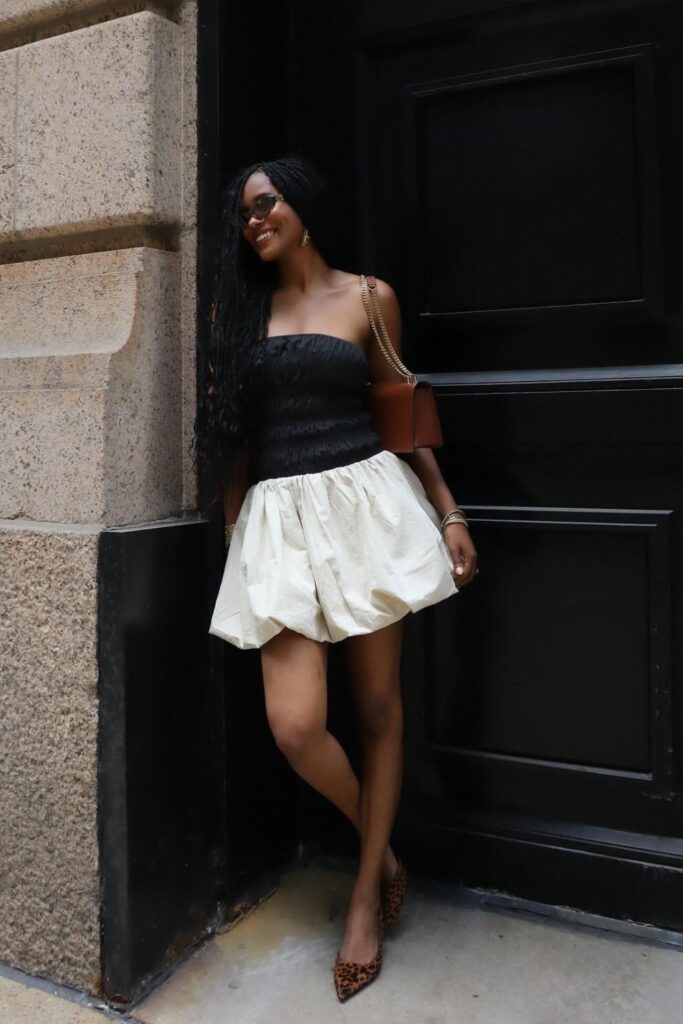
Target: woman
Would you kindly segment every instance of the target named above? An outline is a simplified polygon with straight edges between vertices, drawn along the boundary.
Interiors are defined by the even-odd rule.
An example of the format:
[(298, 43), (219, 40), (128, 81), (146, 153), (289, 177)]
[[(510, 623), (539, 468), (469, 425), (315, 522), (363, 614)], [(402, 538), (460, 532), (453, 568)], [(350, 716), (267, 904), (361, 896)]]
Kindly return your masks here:
[[(219, 456), (226, 473), (225, 510), (228, 557), (209, 632), (241, 648), (260, 648), (267, 716), (276, 742), (298, 774), (349, 817), (360, 833), (360, 862), (333, 978), (341, 1001), (377, 977), (381, 964), (383, 928), (396, 918), (407, 877), (389, 844), (400, 793), (402, 762), (402, 711), (399, 676), (403, 616), (454, 594), (475, 577), (476, 555), (467, 526), (429, 448), (401, 458), (383, 448), (361, 394), (366, 383), (396, 377), (372, 336), (356, 275), (336, 269), (325, 260), (336, 227), (322, 178), (305, 160), (289, 157), (244, 168), (227, 191), (220, 263), (212, 323), (208, 392), (200, 447)], [(326, 727), (327, 643), (346, 639), (350, 679), (363, 739), (363, 776), (360, 784), (344, 751)], [(396, 295), (388, 284), (378, 281), (378, 297), (393, 346), (400, 353), (401, 318)]]

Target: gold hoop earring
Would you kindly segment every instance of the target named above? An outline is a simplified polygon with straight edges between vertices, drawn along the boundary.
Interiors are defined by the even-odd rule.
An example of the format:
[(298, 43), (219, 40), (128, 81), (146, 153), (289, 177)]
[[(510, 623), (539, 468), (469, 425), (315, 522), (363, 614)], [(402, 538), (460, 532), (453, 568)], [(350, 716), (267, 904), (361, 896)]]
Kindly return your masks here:
[(310, 234), (307, 228), (304, 228), (299, 245), (300, 247), (304, 247), (309, 243), (310, 239)]

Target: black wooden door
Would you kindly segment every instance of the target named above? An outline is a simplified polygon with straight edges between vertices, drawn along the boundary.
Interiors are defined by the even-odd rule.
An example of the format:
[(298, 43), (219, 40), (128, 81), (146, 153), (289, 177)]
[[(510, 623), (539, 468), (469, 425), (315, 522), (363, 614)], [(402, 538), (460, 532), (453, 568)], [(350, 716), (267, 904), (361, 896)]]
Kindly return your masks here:
[(385, 0), (326, 5), (305, 1), (290, 5), (290, 125), (293, 141), (322, 164), (335, 183), (345, 221), (354, 225), (347, 269), (371, 269), (395, 285), (404, 310), (406, 362), (436, 387), (447, 440), (438, 460), (456, 496), (469, 512), (481, 561), (480, 579), (466, 593), (408, 619), (404, 661), (407, 769), (399, 829), (404, 847), (422, 870), (531, 897), (683, 930), (683, 810), (680, 788), (681, 714), (680, 584), (683, 428), (682, 215), (678, 184), (683, 178), (683, 4), (626, 1), (560, 3), (428, 0), (418, 5)]

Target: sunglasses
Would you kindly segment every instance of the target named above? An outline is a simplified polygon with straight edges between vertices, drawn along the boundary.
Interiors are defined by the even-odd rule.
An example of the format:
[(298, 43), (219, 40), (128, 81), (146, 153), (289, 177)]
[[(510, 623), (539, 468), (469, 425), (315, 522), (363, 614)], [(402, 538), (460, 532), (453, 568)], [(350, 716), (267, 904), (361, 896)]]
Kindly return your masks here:
[(251, 207), (241, 210), (238, 215), (238, 221), (241, 228), (246, 228), (252, 218), (260, 221), (265, 219), (279, 201), (284, 201), (284, 196), (281, 194), (275, 194), (267, 193), (259, 196)]

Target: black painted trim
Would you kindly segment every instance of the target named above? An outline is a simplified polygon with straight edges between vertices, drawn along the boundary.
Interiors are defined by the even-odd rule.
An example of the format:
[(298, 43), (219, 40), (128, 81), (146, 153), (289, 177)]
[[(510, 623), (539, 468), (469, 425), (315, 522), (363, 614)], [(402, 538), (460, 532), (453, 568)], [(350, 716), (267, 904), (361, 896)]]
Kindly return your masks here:
[(454, 373), (417, 373), (418, 379), (429, 381), (437, 393), (445, 395), (468, 393), (497, 394), (539, 392), (565, 392), (641, 390), (683, 390), (683, 366), (679, 364), (659, 364), (630, 366), (548, 369), (509, 371), (474, 371)]
[(222, 921), (225, 881), (225, 781), (222, 664), (220, 644), (208, 634), (212, 591), (217, 585), (211, 566), (218, 563), (209, 545), (210, 531), (203, 520), (158, 523), (104, 531), (99, 538), (99, 739), (98, 792), (102, 961), (102, 989), (110, 1003), (129, 1006)]
[[(427, 822), (420, 811), (420, 820), (407, 812), (399, 821), (397, 830), (403, 854), (408, 866), (429, 878), (492, 889), (551, 906), (566, 906), (618, 920), (633, 921), (683, 934), (683, 844), (678, 840), (664, 840), (657, 837), (632, 837), (620, 843), (620, 834), (606, 830), (606, 835), (595, 838), (595, 829), (576, 829), (574, 838), (562, 827), (553, 828), (544, 822), (539, 830), (506, 826), (498, 815), (495, 824), (482, 820), (444, 826), (443, 821)], [(624, 890), (630, 893), (628, 901), (624, 901)]]

